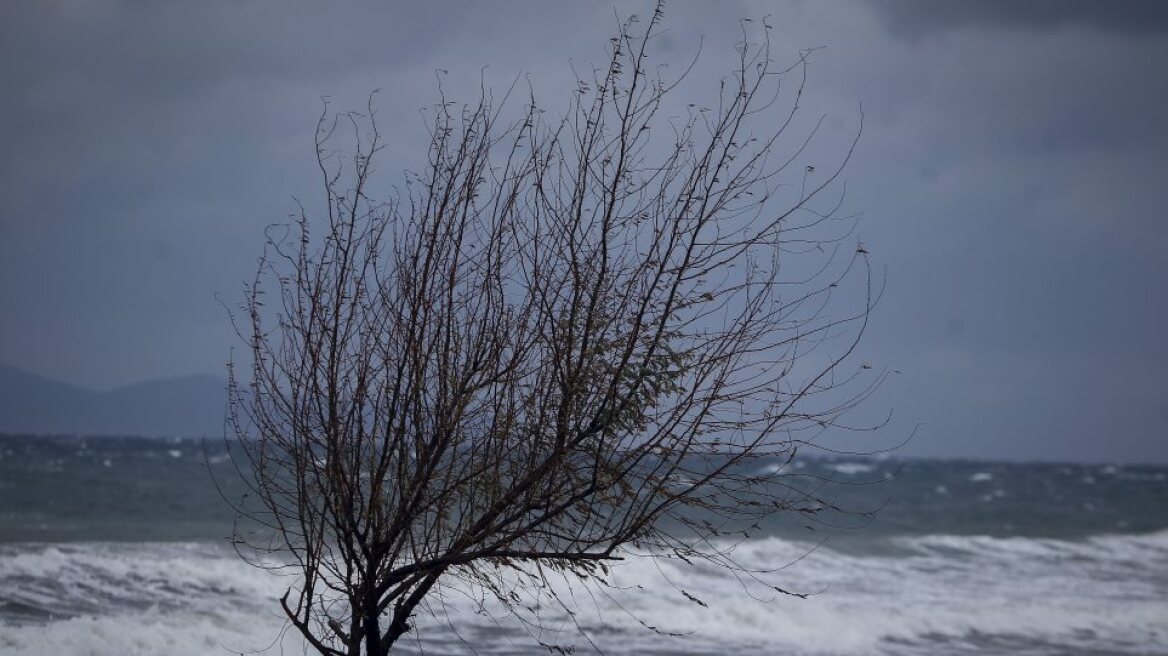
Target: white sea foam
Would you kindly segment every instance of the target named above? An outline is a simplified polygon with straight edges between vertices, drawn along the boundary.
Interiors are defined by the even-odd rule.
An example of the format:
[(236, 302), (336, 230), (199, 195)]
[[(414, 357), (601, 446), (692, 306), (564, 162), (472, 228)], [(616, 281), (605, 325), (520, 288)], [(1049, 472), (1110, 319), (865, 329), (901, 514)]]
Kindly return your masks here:
[[(203, 656), (209, 654), (236, 654), (266, 649), (278, 641), (283, 622), (268, 612), (204, 614), (171, 613), (149, 608), (135, 615), (86, 616), (55, 622), (47, 626), (26, 625), (18, 626), (0, 626), (0, 654), (101, 656), (118, 654), (135, 655)], [(260, 653), (304, 653), (292, 636), (286, 636), (281, 647)]]
[(231, 455), (227, 453), (218, 454), (212, 455), (207, 456), (207, 463), (211, 465), (217, 465), (225, 463), (231, 460)]
[(274, 614), (280, 581), (238, 560), (233, 553), (217, 545), (199, 544), (102, 544), (6, 545), (0, 548), (0, 605), (25, 609), (24, 617), (0, 617), (0, 654), (56, 655), (159, 654), (193, 655), (249, 651), (267, 647), (280, 633), (283, 621)]
[(871, 472), (875, 470), (875, 465), (867, 463), (851, 462), (842, 462), (828, 465), (827, 467), (832, 470), (845, 475), (853, 475)]
[[(1168, 639), (1168, 597), (1164, 577), (1168, 569), (1168, 532), (1145, 536), (1105, 536), (1082, 542), (954, 536), (933, 536), (902, 541), (913, 555), (905, 557), (851, 555), (821, 548), (784, 571), (781, 580), (788, 589), (823, 592), (807, 600), (780, 598), (772, 605), (744, 603), (744, 588), (731, 578), (695, 577), (680, 569), (665, 568), (670, 580), (696, 584), (687, 590), (710, 604), (710, 610), (649, 596), (642, 612), (670, 629), (695, 630), (705, 635), (725, 633), (781, 647), (780, 652), (849, 654), (904, 653), (909, 645), (919, 645), (921, 653), (944, 652), (979, 635), (1021, 636), (1064, 648), (1093, 646), (1118, 653), (1151, 649)], [(746, 543), (737, 554), (743, 565), (763, 568), (784, 564), (799, 556), (800, 546), (774, 539)]]
[[(805, 600), (784, 596), (746, 579), (745, 583), (711, 566), (631, 555), (613, 569), (612, 582), (619, 588), (596, 594), (561, 595), (575, 602), (574, 615), (544, 606), (545, 639), (576, 645), (582, 653), (591, 650), (572, 626), (579, 623), (607, 653), (634, 654), (653, 649), (675, 652), (820, 655), (974, 653), (1005, 653), (1026, 644), (1032, 653), (1074, 653), (1076, 649), (1115, 653), (1166, 654), (1168, 641), (1168, 531), (1146, 535), (1108, 535), (1080, 541), (947, 535), (897, 538), (878, 555), (822, 548), (808, 553), (809, 544), (774, 538), (745, 541), (734, 549), (735, 560), (751, 569), (787, 568), (764, 577), (792, 591), (817, 593)], [(0, 559), (0, 600), (60, 611), (66, 619), (0, 624), (0, 655), (69, 654), (214, 654), (262, 649), (280, 638), (282, 626), (275, 601), (289, 581), (240, 563), (230, 551), (205, 545), (86, 545), (8, 546)], [(490, 602), (481, 608), (467, 598), (465, 587), (453, 585), (442, 603), (431, 606), (438, 616), (419, 619), (418, 633), (427, 654), (466, 653), (447, 625), (454, 625), (482, 654), (538, 652), (519, 624)], [(270, 653), (301, 653), (303, 645), (290, 631)], [(664, 639), (642, 628), (641, 621), (665, 631), (686, 633), (686, 638)], [(702, 607), (686, 599), (687, 594), (709, 605)]]

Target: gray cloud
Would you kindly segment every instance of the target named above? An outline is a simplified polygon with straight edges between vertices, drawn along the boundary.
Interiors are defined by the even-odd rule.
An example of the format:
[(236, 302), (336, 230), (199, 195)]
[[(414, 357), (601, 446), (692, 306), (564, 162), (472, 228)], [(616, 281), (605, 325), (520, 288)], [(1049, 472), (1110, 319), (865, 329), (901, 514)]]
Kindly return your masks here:
[(1112, 2), (1100, 2), (1093, 0), (983, 0), (972, 2), (961, 0), (936, 0), (928, 2), (916, 2), (912, 0), (870, 0), (890, 30), (900, 37), (917, 38), (931, 33), (968, 28), (1000, 28), (1014, 30), (1051, 30), (1070, 26), (1124, 34), (1142, 34), (1168, 31), (1168, 5), (1157, 0), (1120, 0)]
[[(864, 212), (859, 235), (888, 272), (889, 284), (864, 347), (865, 358), (901, 369), (871, 412), (894, 407), (899, 422), (885, 441), (894, 442), (920, 420), (925, 425), (910, 454), (1168, 461), (1168, 347), (1159, 335), (1168, 317), (1168, 224), (1165, 220), (1168, 81), (1168, 35), (1161, 6), (1103, 3), (743, 3), (732, 5), (670, 3), (660, 63), (678, 63), (705, 37), (702, 62), (685, 92), (699, 94), (731, 66), (738, 16), (771, 14), (779, 56), (817, 45), (805, 104), (811, 117), (827, 113), (826, 130), (811, 155), (829, 162), (854, 129), (861, 101), (867, 126), (849, 173), (847, 210)], [(219, 373), (234, 338), (216, 296), (232, 301), (252, 271), (264, 227), (293, 210), (292, 196), (317, 203), (310, 136), (324, 94), (339, 107), (360, 107), (373, 88), (390, 147), (381, 169), (386, 186), (425, 152), (418, 109), (436, 100), (435, 68), (450, 69), (445, 84), (454, 97), (468, 97), (482, 74), (497, 89), (526, 73), (550, 109), (560, 108), (571, 70), (598, 59), (614, 22), (612, 7), (584, 3), (356, 4), (341, 9), (260, 2), (134, 6), (33, 2), (11, 5), (0, 28), (0, 119), (5, 139), (0, 168), (0, 362), (102, 389), (161, 375)]]

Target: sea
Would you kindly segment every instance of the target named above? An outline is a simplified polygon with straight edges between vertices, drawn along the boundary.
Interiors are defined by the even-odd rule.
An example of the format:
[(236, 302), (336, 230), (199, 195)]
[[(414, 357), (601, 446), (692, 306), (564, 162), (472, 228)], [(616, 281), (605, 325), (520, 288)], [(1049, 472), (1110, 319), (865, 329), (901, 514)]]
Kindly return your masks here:
[[(1063, 655), (1168, 653), (1168, 466), (1023, 463), (843, 456), (809, 456), (790, 463), (759, 463), (823, 485), (820, 493), (846, 512), (834, 517), (781, 516), (721, 545), (747, 570), (767, 571), (766, 581), (807, 598), (777, 593), (748, 575), (632, 552), (610, 569), (606, 587), (560, 589), (565, 604), (532, 609), (541, 622), (515, 616), (455, 582), (443, 588), (395, 654), (540, 654), (552, 643), (578, 654), (763, 654), (816, 656), (990, 654)], [(229, 543), (235, 516), (224, 499), (243, 494), (242, 481), (222, 440), (60, 436), (4, 436), (0, 438), (0, 655), (304, 654), (307, 646), (283, 621), (277, 600), (295, 579), (247, 564)]]

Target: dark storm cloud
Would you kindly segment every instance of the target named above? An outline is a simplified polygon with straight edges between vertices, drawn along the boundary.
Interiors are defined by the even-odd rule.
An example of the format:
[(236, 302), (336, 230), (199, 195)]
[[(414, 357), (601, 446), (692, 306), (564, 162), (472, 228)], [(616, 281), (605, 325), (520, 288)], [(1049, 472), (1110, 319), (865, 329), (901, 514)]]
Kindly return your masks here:
[[(0, 361), (20, 364), (41, 372), (103, 387), (168, 372), (202, 372), (221, 368), (231, 334), (215, 294), (234, 299), (256, 255), (263, 226), (288, 215), (292, 196), (312, 196), (311, 136), (322, 96), (332, 96), (341, 108), (359, 107), (371, 90), (383, 86), (381, 116), (389, 125), (419, 127), (417, 110), (434, 100), (434, 68), (463, 64), (463, 45), (503, 31), (510, 18), (452, 3), (402, 4), (350, 4), (345, 12), (307, 4), (296, 7), (259, 3), (149, 3), (129, 9), (115, 4), (28, 2), (8, 5), (0, 29), (0, 72), (6, 101), (0, 105), (5, 144), (0, 154), (0, 304), (15, 309), (0, 327)], [(519, 41), (537, 50), (563, 34), (530, 29)], [(397, 148), (409, 152), (420, 130), (395, 129), (391, 135)], [(477, 72), (486, 61), (477, 59), (467, 68)], [(503, 61), (505, 70), (519, 70), (515, 62)]]
[(1123, 0), (1109, 1), (1087, 0), (934, 0), (923, 2), (912, 0), (870, 0), (891, 31), (897, 35), (914, 38), (930, 33), (963, 28), (999, 28), (1025, 30), (1046, 30), (1073, 26), (1118, 33), (1138, 34), (1168, 31), (1168, 4), (1158, 0)]
[[(864, 213), (858, 234), (890, 279), (864, 346), (865, 358), (904, 371), (888, 385), (871, 414), (893, 407), (899, 422), (886, 441), (894, 441), (918, 420), (926, 425), (907, 453), (1054, 459), (1168, 460), (1168, 343), (1160, 337), (1168, 318), (1167, 152), (1168, 56), (1167, 3), (767, 3), (669, 3), (659, 62), (679, 65), (705, 36), (702, 61), (686, 89), (702, 96), (732, 64), (738, 16), (772, 15), (778, 56), (816, 46), (805, 104), (810, 116), (828, 115), (814, 156), (829, 163), (856, 128), (861, 101), (866, 123), (858, 154), (848, 170), (847, 210)], [(526, 73), (550, 110), (558, 110), (572, 73), (599, 59), (614, 23), (613, 8), (599, 3), (374, 3), (321, 6), (262, 2), (144, 4), (27, 2), (7, 5), (0, 26), (0, 130), (0, 362), (104, 388), (154, 376), (221, 372), (233, 336), (216, 295), (231, 302), (252, 272), (264, 225), (284, 219), (298, 196), (310, 207), (319, 202), (310, 141), (323, 94), (341, 108), (361, 107), (373, 88), (390, 148), (381, 169), (386, 185), (425, 152), (418, 110), (436, 99), (435, 68), (450, 69), (444, 83), (456, 98), (472, 94), (481, 73), (498, 90)]]

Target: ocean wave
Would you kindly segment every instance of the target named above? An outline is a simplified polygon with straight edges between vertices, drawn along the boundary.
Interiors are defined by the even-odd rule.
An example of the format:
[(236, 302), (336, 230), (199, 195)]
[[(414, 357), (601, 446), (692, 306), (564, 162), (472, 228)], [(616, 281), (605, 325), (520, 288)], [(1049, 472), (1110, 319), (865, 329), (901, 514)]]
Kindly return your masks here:
[(773, 604), (741, 603), (748, 593), (760, 593), (727, 577), (695, 577), (680, 567), (666, 567), (666, 579), (701, 584), (699, 591), (687, 590), (709, 604), (709, 610), (651, 600), (641, 612), (664, 621), (666, 627), (716, 633), (733, 626), (731, 633), (756, 643), (782, 647), (776, 651), (813, 654), (934, 653), (994, 653), (994, 639), (1011, 646), (1003, 651), (1014, 652), (1022, 645), (1068, 653), (1080, 648), (1120, 653), (1163, 653), (1168, 635), (1168, 537), (1167, 531), (1148, 535), (1107, 535), (1080, 542), (970, 536), (926, 536), (899, 541), (908, 548), (903, 555), (859, 555), (823, 548), (808, 553), (806, 545), (773, 538), (747, 542), (734, 551), (737, 561), (748, 568), (763, 569), (785, 566), (779, 577), (786, 589), (816, 593), (806, 600), (778, 597)]
[[(745, 569), (770, 573), (736, 578), (712, 565), (629, 553), (612, 571), (609, 588), (572, 596), (560, 582), (561, 599), (577, 601), (572, 613), (545, 605), (540, 613), (547, 632), (540, 637), (590, 650), (574, 627), (578, 625), (608, 653), (783, 653), (808, 655), (1014, 653), (1168, 653), (1168, 531), (1141, 535), (1102, 535), (1080, 540), (941, 535), (891, 538), (892, 549), (843, 550), (773, 537), (744, 541), (732, 547), (732, 558)], [(229, 550), (210, 544), (116, 544), (6, 545), (0, 557), (0, 601), (17, 602), (58, 614), (38, 620), (0, 615), (0, 654), (201, 654), (260, 649), (283, 640), (271, 653), (299, 653), (303, 646), (293, 632), (286, 632), (275, 601), (290, 580), (244, 564)], [(452, 625), (484, 654), (534, 651), (534, 640), (498, 605), (474, 603), (475, 592), (452, 580), (442, 598), (430, 606), (433, 615), (418, 619), (417, 643), (428, 653), (465, 653)], [(643, 628), (642, 623), (686, 637), (663, 638)], [(777, 593), (768, 583), (811, 596), (801, 599)]]
[(1156, 532), (1141, 534), (1101, 534), (1078, 540), (1024, 537), (997, 537), (981, 535), (961, 535), (941, 534), (898, 538), (897, 542), (910, 548), (927, 552), (941, 550), (961, 551), (992, 558), (1002, 557), (1030, 562), (1037, 558), (1065, 559), (1070, 558), (1090, 559), (1106, 563), (1132, 562), (1154, 564), (1168, 559), (1168, 529)]
[(51, 620), (152, 608), (163, 610), (191, 608), (192, 603), (209, 602), (210, 606), (198, 610), (216, 611), (231, 605), (245, 605), (276, 592), (263, 586), (263, 580), (249, 575), (253, 570), (221, 545), (201, 543), (180, 544), (168, 543), (151, 544), (84, 543), (78, 544), (19, 545), (13, 544), (0, 546), (0, 603), (22, 608), (29, 619)]
[(281, 638), (284, 621), (269, 611), (258, 610), (251, 613), (226, 613), (196, 614), (169, 612), (155, 608), (148, 608), (139, 613), (129, 614), (80, 616), (43, 626), (26, 625), (0, 626), (0, 654), (16, 656), (82, 655), (91, 656), (121, 655), (138, 656), (165, 654), (169, 656), (204, 656), (210, 654), (252, 653), (272, 647), (279, 641), (284, 650), (277, 648), (265, 653), (306, 653), (291, 635)]
[(853, 475), (872, 472), (876, 469), (876, 465), (868, 463), (854, 462), (842, 462), (840, 463), (833, 463), (825, 466), (831, 470), (846, 475)]

